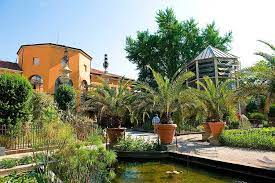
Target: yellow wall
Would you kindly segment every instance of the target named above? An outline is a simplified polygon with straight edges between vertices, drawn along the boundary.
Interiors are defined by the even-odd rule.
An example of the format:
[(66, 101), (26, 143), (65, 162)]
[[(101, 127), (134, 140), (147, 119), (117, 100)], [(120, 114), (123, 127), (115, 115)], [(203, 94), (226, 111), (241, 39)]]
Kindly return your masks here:
[[(63, 57), (65, 48), (63, 47), (51, 45), (33, 45), (29, 46), (25, 46), (20, 49), (18, 55), (18, 65), (22, 68), (24, 76), (29, 79), (34, 75), (38, 75), (42, 77), (43, 81), (43, 91), (47, 93), (54, 94), (55, 84), (56, 79), (61, 75), (61, 71), (62, 67), (61, 64), (61, 60)], [(68, 48), (69, 62), (69, 67), (72, 71), (70, 76), (73, 83), (74, 88), (78, 90), (80, 89), (81, 81), (85, 79), (89, 84), (90, 64), (90, 59), (82, 54), (80, 51), (73, 49)], [(33, 65), (33, 57), (38, 57), (40, 61), (40, 65)], [(81, 67), (84, 63), (87, 64), (87, 69), (86, 73)]]
[[(79, 54), (79, 81), (80, 85), (83, 80), (87, 81), (87, 84), (90, 85), (90, 76), (91, 64), (89, 59), (85, 56), (80, 53)], [(87, 70), (85, 72), (85, 65)]]

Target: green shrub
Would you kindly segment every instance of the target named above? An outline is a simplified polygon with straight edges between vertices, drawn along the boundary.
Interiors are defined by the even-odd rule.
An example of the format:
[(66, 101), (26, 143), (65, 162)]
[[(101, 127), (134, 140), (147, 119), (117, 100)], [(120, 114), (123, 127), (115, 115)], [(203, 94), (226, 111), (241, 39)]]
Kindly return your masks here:
[(220, 141), (223, 145), (235, 147), (240, 147), (257, 149), (274, 150), (275, 150), (275, 128), (256, 128), (258, 129), (238, 130), (240, 129), (234, 130), (224, 130), (224, 131), (220, 137)]
[(17, 166), (17, 159), (4, 159), (0, 161), (0, 168), (3, 169), (11, 168)]
[(275, 117), (275, 104), (272, 104), (270, 107), (269, 116), (271, 117)]
[(255, 113), (250, 113), (249, 115), (249, 119), (261, 121), (260, 122), (267, 120), (267, 116), (265, 114), (258, 112), (253, 112)]
[(24, 120), (28, 120), (28, 118), (31, 112), (31, 107), (30, 103), (31, 97), (33, 92), (32, 87), (29, 81), (21, 75), (15, 74), (3, 73), (5, 74), (0, 74), (0, 124), (6, 124), (15, 125), (19, 122)]
[(76, 105), (76, 93), (75, 89), (71, 86), (67, 85), (61, 85), (57, 90), (55, 93), (54, 97), (56, 102), (57, 102), (58, 108), (62, 110), (74, 109)]
[(260, 95), (256, 97), (252, 97), (249, 101), (246, 107), (247, 114), (248, 113), (252, 113), (257, 112), (261, 110), (263, 110), (265, 102), (265, 96), (261, 95)]
[(33, 163), (33, 159), (32, 156), (26, 156), (22, 158), (17, 161), (17, 165), (25, 165)]
[(156, 151), (160, 150), (160, 146), (156, 143), (152, 141), (148, 140), (147, 141), (142, 138), (132, 138), (129, 136), (128, 135), (125, 139), (123, 138), (113, 147), (115, 151), (128, 151), (132, 152), (145, 151)]
[(45, 121), (50, 121), (54, 120), (58, 118), (58, 111), (56, 105), (52, 96), (45, 93), (34, 93), (33, 97), (32, 98), (32, 104), (33, 110), (32, 114), (33, 120), (34, 122), (39, 124)]
[[(3, 167), (3, 169), (10, 168), (20, 165), (25, 165), (30, 164), (34, 162), (32, 156), (26, 156), (19, 159), (17, 158), (9, 159), (4, 159), (0, 161), (0, 166), (1, 170)], [(37, 162), (38, 163), (42, 162), (40, 158)], [(40, 154), (35, 154), (38, 156), (43, 156)]]
[(249, 113), (257, 112), (259, 107), (258, 106), (254, 98), (254, 101), (252, 98), (248, 103), (246, 107), (246, 111)]
[(0, 182), (3, 183), (37, 183), (46, 182), (41, 175), (34, 171), (33, 171), (26, 173), (22, 174), (18, 174), (14, 173), (8, 176), (2, 177), (0, 177)]
[(229, 126), (229, 129), (238, 129), (240, 124), (239, 121), (233, 121), (229, 124), (228, 128)]
[(65, 147), (62, 151), (57, 152), (53, 157), (57, 162), (52, 164), (51, 163), (50, 168), (64, 183), (79, 182), (110, 182), (111, 179), (116, 175), (111, 167), (116, 160), (116, 154), (112, 151), (108, 151), (104, 148), (99, 146), (95, 148), (90, 149), (85, 146), (81, 143), (74, 143), (69, 146)]

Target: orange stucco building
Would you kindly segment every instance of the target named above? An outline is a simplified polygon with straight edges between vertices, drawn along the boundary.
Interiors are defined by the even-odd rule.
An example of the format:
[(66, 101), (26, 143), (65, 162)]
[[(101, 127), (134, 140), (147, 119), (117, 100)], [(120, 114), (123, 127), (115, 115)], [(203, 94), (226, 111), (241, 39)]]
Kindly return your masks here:
[(105, 73), (102, 71), (91, 68), (92, 57), (81, 49), (77, 48), (70, 47), (62, 45), (50, 43), (44, 43), (42, 44), (38, 44), (22, 45), (19, 49), (17, 53), (18, 57), (16, 63), (0, 61), (0, 72), (14, 72), (19, 73), (25, 76), (32, 84), (35, 90), (53, 94), (60, 83), (60, 77), (62, 73), (62, 59), (64, 55), (65, 50), (67, 50), (69, 61), (68, 65), (71, 71), (70, 76), (72, 86), (77, 90), (82, 90), (86, 88), (89, 84), (96, 85), (101, 84), (98, 77), (102, 77), (107, 78), (109, 82), (112, 86), (116, 87), (117, 83), (121, 76), (109, 73)]

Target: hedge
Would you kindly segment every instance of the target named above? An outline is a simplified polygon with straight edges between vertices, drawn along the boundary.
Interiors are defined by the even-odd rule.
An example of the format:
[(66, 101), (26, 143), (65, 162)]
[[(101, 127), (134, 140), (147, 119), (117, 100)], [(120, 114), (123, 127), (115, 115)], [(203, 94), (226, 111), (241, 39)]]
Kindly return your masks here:
[(237, 130), (225, 130), (222, 134), (219, 139), (221, 143), (222, 144), (226, 146), (236, 147), (249, 148), (255, 149), (270, 150), (275, 150), (275, 128), (273, 127), (271, 128), (261, 128), (245, 130), (235, 129)]

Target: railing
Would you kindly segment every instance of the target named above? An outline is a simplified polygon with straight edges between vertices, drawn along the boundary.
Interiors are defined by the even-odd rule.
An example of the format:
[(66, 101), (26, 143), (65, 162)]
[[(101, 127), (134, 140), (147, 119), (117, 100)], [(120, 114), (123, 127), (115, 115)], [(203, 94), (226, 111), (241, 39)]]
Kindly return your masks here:
[(6, 125), (1, 125), (0, 128), (0, 146), (4, 147), (7, 149), (11, 150), (22, 149), (31, 148), (43, 142), (43, 140), (39, 134), (41, 132), (41, 128), (40, 128), (36, 126), (24, 126), (19, 129), (14, 129), (10, 128)]

